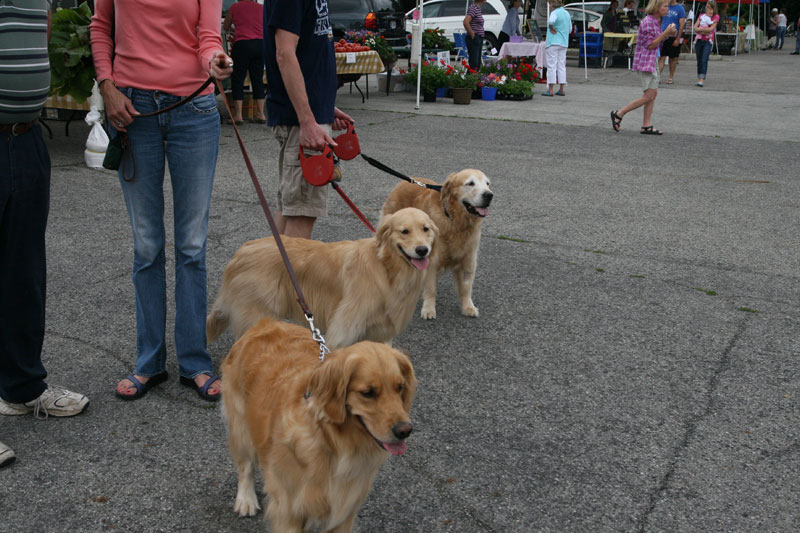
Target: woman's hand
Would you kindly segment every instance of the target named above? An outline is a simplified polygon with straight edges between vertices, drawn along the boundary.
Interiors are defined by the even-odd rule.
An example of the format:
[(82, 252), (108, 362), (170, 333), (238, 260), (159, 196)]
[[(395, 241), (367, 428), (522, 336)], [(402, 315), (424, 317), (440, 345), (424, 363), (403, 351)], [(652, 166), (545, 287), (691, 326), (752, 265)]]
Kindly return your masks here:
[(104, 103), (106, 114), (112, 126), (118, 131), (125, 132), (127, 127), (139, 113), (134, 107), (130, 99), (118, 90), (111, 79), (106, 79), (101, 82), (99, 87)]
[(228, 78), (232, 73), (233, 60), (228, 55), (221, 51), (218, 51), (211, 60), (209, 64), (209, 75), (221, 80)]

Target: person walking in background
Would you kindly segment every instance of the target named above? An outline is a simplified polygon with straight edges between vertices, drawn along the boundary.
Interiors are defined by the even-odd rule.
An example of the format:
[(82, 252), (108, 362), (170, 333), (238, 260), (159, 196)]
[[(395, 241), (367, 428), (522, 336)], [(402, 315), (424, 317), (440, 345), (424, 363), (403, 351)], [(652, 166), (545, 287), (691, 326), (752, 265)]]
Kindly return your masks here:
[(280, 145), (276, 224), (280, 234), (310, 239), (316, 219), (327, 214), (327, 187), (314, 187), (304, 179), (299, 158), (299, 147), (320, 152), (327, 145), (337, 145), (331, 137), (332, 129), (345, 129), (352, 118), (334, 106), (338, 86), (334, 50), (329, 34), (331, 28), (328, 12), (327, 0), (266, 0), (264, 6), (264, 41), (268, 83), (267, 106), (268, 123)]
[(776, 42), (775, 49), (782, 50), (784, 44), (785, 36), (787, 28), (787, 22), (786, 9), (782, 8), (779, 13), (777, 17), (777, 24)]
[(660, 50), (660, 56), (658, 62), (659, 75), (663, 72), (666, 62), (667, 56), (669, 59), (669, 77), (666, 84), (674, 84), (674, 77), (679, 61), (681, 49), (683, 32), (686, 20), (686, 12), (681, 0), (670, 0), (667, 16), (662, 17), (661, 24), (661, 30), (664, 31), (670, 24), (674, 24), (677, 29), (676, 36), (665, 39)]
[(511, 36), (521, 36), (519, 17), (519, 9), (522, 4), (522, 0), (509, 0), (508, 9), (504, 23), (498, 37), (498, 46), (501, 47), (505, 43), (509, 41)]
[[(47, 373), (41, 358), (45, 328), (46, 266), (46, 228), (49, 211), (51, 170), (49, 154), (38, 119), (50, 89), (50, 67), (47, 55), (50, 21), (49, 0), (0, 0), (0, 17), (3, 21), (3, 30), (0, 34), (0, 50), (6, 70), (0, 78), (0, 247), (0, 415), (10, 416), (32, 414), (38, 418), (73, 416), (82, 413), (89, 403), (87, 396), (46, 384)], [(9, 465), (15, 458), (14, 450), (0, 441), (0, 466)]]
[(234, 106), (234, 116), (229, 121), (234, 121), (238, 124), (243, 124), (242, 109), (244, 95), (244, 83), (245, 77), (249, 71), (253, 100), (256, 106), (256, 115), (252, 122), (266, 125), (266, 117), (264, 111), (265, 102), (264, 71), (263, 22), (263, 5), (253, 0), (239, 0), (228, 9), (223, 25), (223, 29), (228, 32), (233, 24), (233, 41), (232, 58), (234, 62), (231, 79), (232, 95)]
[[(562, 0), (549, 0), (551, 12), (548, 22), (548, 27), (545, 52), (546, 56), (548, 89), (541, 94), (544, 96), (565, 96), (566, 76), (566, 54), (569, 36), (572, 26), (570, 15), (562, 6)], [(558, 92), (553, 92), (556, 84), (560, 85)]]
[(463, 25), (467, 33), (466, 41), (468, 56), (468, 61), (470, 68), (477, 70), (481, 67), (481, 63), (483, 44), (483, 39), (485, 35), (483, 14), (481, 9), (487, 0), (475, 0), (469, 7), (463, 22)]
[(714, 42), (715, 32), (717, 26), (720, 18), (717, 12), (717, 6), (715, 2), (709, 0), (705, 7), (705, 13), (698, 17), (693, 28), (696, 34), (695, 41), (695, 50), (697, 61), (697, 72), (698, 80), (696, 85), (703, 88), (707, 73), (709, 56)]
[(666, 14), (669, 8), (668, 0), (650, 0), (645, 10), (646, 16), (642, 21), (637, 34), (637, 44), (632, 65), (632, 70), (639, 71), (643, 90), (643, 96), (631, 102), (619, 110), (610, 112), (613, 131), (619, 132), (622, 119), (629, 112), (643, 106), (643, 122), (639, 133), (650, 135), (662, 135), (663, 132), (654, 128), (651, 122), (660, 77), (657, 68), (658, 50), (663, 41), (669, 37), (676, 35), (677, 30), (673, 23), (662, 31), (660, 21)]
[[(122, 165), (118, 173), (133, 232), (134, 253), (132, 278), (135, 291), (137, 334), (137, 357), (135, 370), (117, 384), (116, 396), (127, 401), (143, 397), (148, 390), (167, 379), (165, 236), (163, 180), (167, 161), (173, 189), (175, 269), (175, 341), (181, 384), (194, 388), (203, 400), (219, 401), (222, 388), (206, 346), (206, 312), (207, 306), (206, 255), (210, 201), (219, 145), (220, 122), (213, 85), (184, 105), (155, 116), (137, 117), (167, 108), (197, 90), (209, 76), (226, 79), (231, 73), (230, 59), (222, 50), (220, 27), (221, 0), (174, 0), (159, 6), (142, 0), (95, 0), (95, 12), (90, 26), (92, 51), (97, 77), (113, 136), (126, 132), (130, 145), (123, 157), (134, 160), (131, 165)], [(112, 22), (116, 20), (116, 30), (112, 36)], [(124, 20), (125, 32), (119, 29)]]
[(799, 17), (795, 26), (796, 30), (797, 30), (796, 35), (796, 46), (795, 51), (790, 54), (791, 55), (800, 55), (800, 19)]

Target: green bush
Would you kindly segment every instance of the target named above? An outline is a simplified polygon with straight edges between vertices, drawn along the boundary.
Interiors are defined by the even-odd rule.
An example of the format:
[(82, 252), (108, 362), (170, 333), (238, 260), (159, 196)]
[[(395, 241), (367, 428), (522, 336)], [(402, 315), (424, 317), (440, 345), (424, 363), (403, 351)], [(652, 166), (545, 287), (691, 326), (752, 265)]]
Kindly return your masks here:
[(91, 94), (94, 83), (95, 73), (91, 50), (89, 30), (92, 14), (87, 2), (83, 2), (79, 7), (66, 9), (59, 8), (52, 17), (51, 33), (48, 51), (51, 69), (51, 94), (56, 94), (60, 96), (69, 95), (79, 102), (84, 102)]

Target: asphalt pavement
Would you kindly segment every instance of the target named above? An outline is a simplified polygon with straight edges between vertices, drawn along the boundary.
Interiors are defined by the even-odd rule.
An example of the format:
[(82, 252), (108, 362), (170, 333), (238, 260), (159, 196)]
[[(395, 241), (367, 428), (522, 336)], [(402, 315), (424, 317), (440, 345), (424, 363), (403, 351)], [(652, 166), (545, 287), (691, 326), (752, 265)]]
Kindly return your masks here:
[[(358, 532), (498, 532), (714, 531), (791, 532), (800, 530), (800, 220), (798, 56), (790, 56), (794, 40), (781, 52), (760, 52), (711, 62), (705, 88), (694, 87), (694, 61), (684, 58), (673, 85), (660, 87), (653, 121), (663, 137), (640, 136), (641, 110), (625, 116), (620, 134), (612, 131), (608, 114), (641, 94), (637, 74), (622, 69), (580, 69), (569, 61), (567, 97), (535, 97), (527, 102), (476, 101), (461, 107), (446, 99), (416, 109), (413, 93), (380, 94), (371, 75), (369, 100), (344, 86), (336, 103), (355, 118), (363, 152), (407, 174), (442, 180), (451, 172), (474, 166), (490, 175), (495, 197), (484, 225), (474, 295), (480, 317), (462, 317), (451, 276), (441, 279), (436, 321), (413, 319), (394, 345), (409, 350), (419, 381), (408, 454), (387, 460), (355, 522)], [(62, 123), (51, 121), (52, 193), (48, 235), (48, 309), (44, 357), (50, 381), (87, 394), (92, 402), (84, 415), (68, 419), (0, 418), (0, 439), (15, 449), (18, 461), (0, 471), (0, 532), (115, 531), (222, 532), (267, 530), (262, 514), (242, 520), (232, 512), (237, 483), (220, 410), (178, 384), (173, 345), (169, 346), (169, 380), (140, 401), (125, 403), (114, 398), (115, 383), (134, 368), (136, 339), (131, 269), (133, 243), (117, 176), (84, 166), (85, 123), (72, 123), (67, 137)], [(243, 242), (269, 233), (230, 126), (224, 126), (213, 197), (208, 254), (209, 300), (216, 296), (224, 266)], [(373, 222), (396, 179), (357, 160), (342, 163), (344, 190)], [(272, 206), (276, 181), (277, 143), (265, 126), (245, 124), (245, 140)], [(328, 241), (369, 237), (369, 232), (332, 191), (329, 217), (319, 220), (314, 237)], [(218, 366), (233, 341), (228, 333), (209, 348)], [(172, 233), (168, 229), (168, 292), (174, 287)], [(171, 191), (167, 180), (166, 215), (171, 224)]]

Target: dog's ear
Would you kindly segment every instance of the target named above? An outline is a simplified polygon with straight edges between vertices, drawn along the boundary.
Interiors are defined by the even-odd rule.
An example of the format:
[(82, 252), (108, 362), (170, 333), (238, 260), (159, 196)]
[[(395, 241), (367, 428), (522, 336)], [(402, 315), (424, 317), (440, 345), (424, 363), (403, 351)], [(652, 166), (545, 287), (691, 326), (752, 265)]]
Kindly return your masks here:
[(375, 235), (376, 242), (379, 249), (384, 243), (392, 229), (390, 221), (394, 214), (385, 214), (381, 219)]
[(449, 179), (456, 174), (452, 172), (445, 181), (440, 192), (440, 198), (443, 210), (448, 213), (452, 210), (450, 205), (456, 193), (455, 189), (457, 188), (456, 181)]
[(427, 224), (434, 233), (434, 238), (438, 238), (440, 234), (440, 231), (438, 227), (432, 219), (430, 219), (430, 223), (428, 224)]
[(411, 411), (411, 405), (416, 392), (417, 382), (413, 368), (407, 353), (395, 350), (395, 357), (401, 372), (405, 380), (405, 383), (402, 394), (403, 404), (404, 408), (407, 413)]
[(323, 413), (335, 424), (343, 424), (346, 417), (346, 398), (349, 385), (351, 371), (346, 363), (346, 356), (329, 357), (313, 371), (309, 384), (308, 393), (319, 410)]

